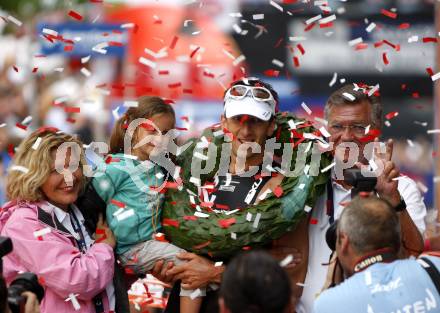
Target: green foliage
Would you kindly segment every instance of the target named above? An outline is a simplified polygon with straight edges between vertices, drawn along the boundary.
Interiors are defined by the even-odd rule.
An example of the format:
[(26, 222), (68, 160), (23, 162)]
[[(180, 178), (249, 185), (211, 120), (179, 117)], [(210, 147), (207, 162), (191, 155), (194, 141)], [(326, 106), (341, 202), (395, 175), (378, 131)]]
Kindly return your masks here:
[[(233, 214), (217, 213), (204, 209), (204, 212), (210, 214), (209, 218), (194, 218), (195, 209), (190, 204), (188, 190), (196, 193), (197, 189), (195, 185), (189, 182), (191, 175), (191, 164), (196, 142), (178, 157), (178, 163), (182, 168), (183, 190), (172, 189), (167, 192), (163, 211), (164, 229), (167, 236), (174, 244), (189, 251), (219, 258), (232, 256), (247, 246), (255, 247), (265, 245), (278, 238), (288, 231), (293, 229), (306, 214), (304, 210), (306, 205), (313, 206), (320, 195), (324, 192), (329, 173), (319, 172), (319, 176), (307, 176), (302, 172), (296, 177), (285, 177), (280, 185), (283, 191), (283, 196), (279, 198), (272, 193), (263, 201)], [(277, 142), (286, 143), (291, 147), (291, 132), (288, 123), (292, 119), (297, 124), (302, 121), (291, 115), (278, 114), (276, 118), (278, 130)], [(222, 144), (224, 143), (224, 136), (213, 137), (213, 130), (207, 129), (202, 135), (217, 146), (217, 164), (211, 173), (201, 177), (202, 185), (206, 182), (212, 182), (218, 170)], [(329, 154), (322, 154), (319, 169), (326, 167), (332, 162)], [(297, 134), (310, 133), (317, 131), (310, 126), (295, 130)], [(291, 169), (295, 168), (295, 163), (298, 146), (293, 149)], [(229, 227), (221, 227), (221, 220), (235, 219)], [(306, 164), (310, 164), (312, 148), (306, 154)], [(258, 227), (254, 227), (253, 222), (258, 213), (260, 217)], [(247, 213), (251, 213), (253, 217), (252, 222), (246, 220)], [(281, 158), (283, 147), (274, 154)], [(235, 233), (236, 239), (232, 238), (231, 233)], [(306, 139), (303, 143), (311, 142)]]

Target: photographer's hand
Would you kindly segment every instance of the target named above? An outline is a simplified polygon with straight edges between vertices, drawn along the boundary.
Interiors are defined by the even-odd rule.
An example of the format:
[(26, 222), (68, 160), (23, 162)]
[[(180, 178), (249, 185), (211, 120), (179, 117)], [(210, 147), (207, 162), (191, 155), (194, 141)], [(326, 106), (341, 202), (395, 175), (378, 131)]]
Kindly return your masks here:
[(23, 292), (22, 295), (26, 297), (25, 309), (25, 313), (40, 313), (40, 308), (38, 300), (35, 294), (31, 292), (27, 291), (25, 292)]

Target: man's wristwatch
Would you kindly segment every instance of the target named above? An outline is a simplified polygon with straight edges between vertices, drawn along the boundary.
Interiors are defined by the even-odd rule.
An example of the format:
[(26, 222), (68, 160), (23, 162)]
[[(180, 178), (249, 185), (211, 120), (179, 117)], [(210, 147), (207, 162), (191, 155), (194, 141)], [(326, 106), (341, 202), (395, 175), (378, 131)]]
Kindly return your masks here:
[(406, 204), (403, 198), (401, 196), (401, 200), (398, 205), (394, 207), (394, 210), (397, 212), (401, 212), (406, 209)]

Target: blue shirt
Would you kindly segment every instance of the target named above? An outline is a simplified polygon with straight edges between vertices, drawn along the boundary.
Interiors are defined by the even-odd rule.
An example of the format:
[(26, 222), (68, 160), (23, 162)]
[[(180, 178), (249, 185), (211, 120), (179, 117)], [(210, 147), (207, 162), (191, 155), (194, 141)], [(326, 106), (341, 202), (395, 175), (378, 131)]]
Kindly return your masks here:
[[(371, 266), (365, 270), (354, 275), (339, 285), (323, 292), (314, 303), (314, 313), (391, 313), (440, 312), (440, 297), (438, 292), (430, 277), (422, 266), (415, 260), (410, 260), (398, 260), (390, 264), (382, 263), (378, 263)], [(440, 258), (428, 256), (429, 260), (431, 260), (438, 269), (440, 268)]]

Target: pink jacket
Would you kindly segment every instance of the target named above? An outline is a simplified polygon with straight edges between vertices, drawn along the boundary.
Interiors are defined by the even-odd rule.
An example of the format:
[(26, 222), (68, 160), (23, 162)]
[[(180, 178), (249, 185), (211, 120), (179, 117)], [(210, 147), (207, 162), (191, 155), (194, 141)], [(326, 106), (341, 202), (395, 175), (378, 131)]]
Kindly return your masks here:
[[(44, 285), (45, 293), (41, 306), (41, 313), (78, 312), (90, 313), (96, 311), (92, 300), (94, 296), (104, 291), (103, 296), (104, 309), (108, 313), (108, 300), (105, 294), (105, 287), (112, 279), (114, 271), (114, 256), (112, 248), (108, 245), (103, 243), (96, 243), (85, 254), (81, 254), (74, 239), (56, 219), (52, 210), (45, 202), (37, 203), (17, 203), (9, 202), (2, 209), (0, 213), (0, 235), (11, 237), (13, 244), (13, 251), (4, 258), (4, 277), (9, 284), (20, 271), (28, 271), (37, 274)], [(70, 301), (65, 301), (73, 293), (80, 304), (80, 308), (77, 312)], [(34, 232), (49, 227), (51, 231), (41, 237), (35, 236)]]

